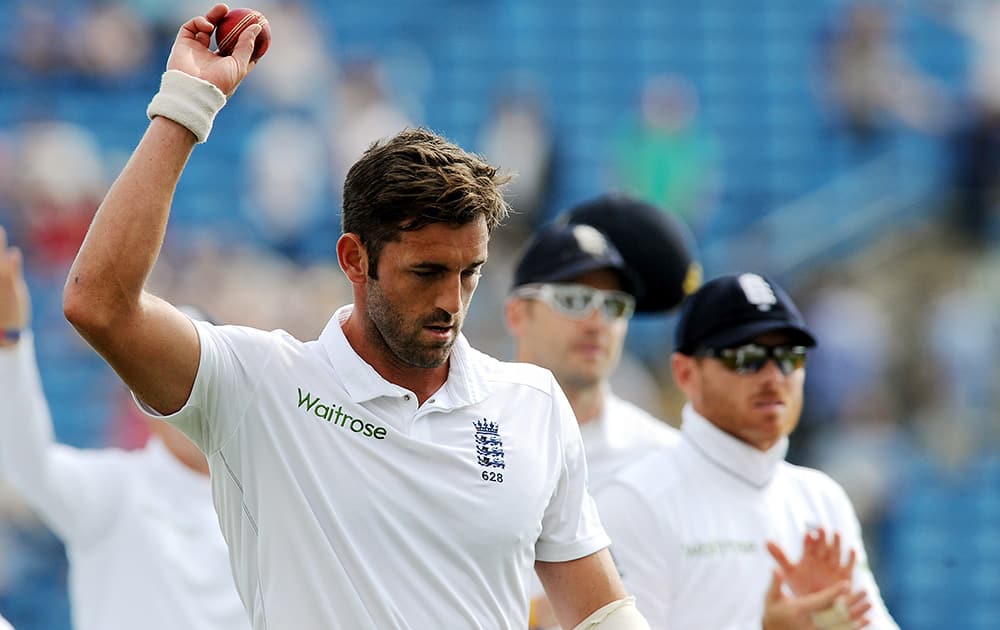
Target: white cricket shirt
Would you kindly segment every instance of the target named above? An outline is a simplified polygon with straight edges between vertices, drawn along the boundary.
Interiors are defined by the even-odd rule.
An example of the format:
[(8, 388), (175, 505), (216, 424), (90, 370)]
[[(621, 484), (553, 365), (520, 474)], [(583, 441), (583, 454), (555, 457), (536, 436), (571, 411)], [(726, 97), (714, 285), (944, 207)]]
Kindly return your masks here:
[(788, 438), (763, 453), (715, 427), (687, 405), (683, 411), (682, 440), (622, 471), (596, 494), (601, 516), (613, 543), (611, 550), (628, 590), (637, 597), (637, 605), (654, 629), (686, 630), (759, 629), (774, 563), (764, 544), (774, 539), (794, 561), (801, 555), (803, 537), (808, 530), (817, 527), (840, 532), (845, 545), (858, 551), (858, 559), (854, 575), (854, 587), (865, 590), (874, 607), (869, 614), (872, 630), (899, 630), (886, 609), (867, 564), (859, 522), (844, 490), (824, 473), (784, 462)]
[(679, 439), (679, 431), (635, 405), (619, 397), (607, 387), (601, 413), (590, 421), (580, 425), (587, 461), (589, 489), (594, 493), (619, 470), (666, 445), (676, 443)]
[(9, 622), (1, 616), (0, 617), (0, 630), (13, 630), (13, 629)]
[(116, 449), (80, 450), (53, 443), (52, 423), (39, 380), (31, 335), (25, 335), (17, 345), (0, 349), (0, 472), (65, 543), (69, 562), (69, 594), (75, 630), (248, 630), (249, 623), (233, 582), (226, 548), (212, 504), (209, 478), (184, 467), (155, 437), (143, 450), (125, 451)]
[(585, 460), (579, 430), (568, 402), (549, 372), (532, 365), (503, 363), (472, 349), (461, 335), (452, 349), (448, 379), (442, 388), (419, 408), (413, 393), (383, 379), (353, 351), (340, 328), (352, 307), (340, 308), (317, 341), (303, 343), (282, 332), (198, 323), (202, 359), (189, 402), (170, 419), (190, 435), (209, 456), (215, 502), (232, 555), (237, 582), (257, 630), (411, 629), (450, 628), (500, 630), (527, 626), (526, 572), (535, 560), (566, 561), (591, 554), (609, 545), (585, 485)]
[[(635, 405), (619, 397), (608, 387), (605, 392), (601, 413), (590, 421), (580, 425), (587, 463), (588, 489), (594, 494), (619, 470), (664, 446), (679, 441), (679, 431)], [(544, 597), (544, 589), (533, 568), (529, 575), (531, 598)]]

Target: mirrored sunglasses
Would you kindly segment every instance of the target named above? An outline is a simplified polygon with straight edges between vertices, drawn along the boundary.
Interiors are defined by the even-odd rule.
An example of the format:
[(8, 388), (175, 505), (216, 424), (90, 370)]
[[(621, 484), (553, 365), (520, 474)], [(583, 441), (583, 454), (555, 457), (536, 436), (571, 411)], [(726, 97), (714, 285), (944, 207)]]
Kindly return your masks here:
[(696, 352), (694, 356), (715, 358), (722, 362), (726, 368), (739, 374), (754, 374), (760, 371), (766, 364), (769, 359), (773, 359), (781, 372), (785, 375), (789, 375), (797, 369), (804, 367), (806, 362), (807, 348), (800, 346), (763, 346), (756, 344), (747, 344), (739, 347), (723, 349), (704, 349)]
[(573, 319), (583, 319), (599, 308), (603, 318), (609, 321), (630, 318), (634, 311), (635, 301), (631, 295), (622, 291), (597, 289), (586, 285), (576, 284), (534, 284), (520, 287), (513, 292), (513, 296), (542, 301), (560, 314)]

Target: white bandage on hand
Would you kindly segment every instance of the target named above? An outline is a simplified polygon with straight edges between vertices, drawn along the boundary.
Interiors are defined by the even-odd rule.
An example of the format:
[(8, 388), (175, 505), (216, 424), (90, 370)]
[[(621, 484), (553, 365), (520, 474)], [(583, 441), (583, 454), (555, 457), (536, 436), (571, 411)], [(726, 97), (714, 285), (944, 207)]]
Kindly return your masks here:
[(157, 116), (168, 118), (190, 130), (195, 136), (198, 143), (203, 143), (208, 138), (216, 113), (226, 104), (226, 95), (212, 83), (177, 70), (168, 70), (162, 74), (160, 89), (147, 106), (147, 115), (150, 120)]
[(851, 630), (855, 627), (851, 620), (844, 600), (840, 598), (830, 607), (822, 611), (813, 614), (812, 619), (814, 624), (818, 630)]
[(639, 612), (635, 606), (635, 598), (631, 596), (612, 602), (595, 611), (574, 628), (574, 630), (650, 630), (649, 624)]

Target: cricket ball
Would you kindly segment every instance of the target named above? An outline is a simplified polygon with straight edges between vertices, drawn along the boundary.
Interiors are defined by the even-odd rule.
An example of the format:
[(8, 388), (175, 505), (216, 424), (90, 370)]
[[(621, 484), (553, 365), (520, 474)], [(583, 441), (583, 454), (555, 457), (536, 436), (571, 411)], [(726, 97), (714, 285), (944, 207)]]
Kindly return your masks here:
[(262, 57), (268, 49), (271, 37), (269, 23), (265, 16), (257, 10), (246, 8), (235, 8), (230, 10), (216, 26), (214, 35), (219, 55), (224, 56), (230, 55), (233, 51), (241, 34), (245, 29), (253, 24), (259, 24), (262, 28), (255, 41), (251, 61), (255, 61)]

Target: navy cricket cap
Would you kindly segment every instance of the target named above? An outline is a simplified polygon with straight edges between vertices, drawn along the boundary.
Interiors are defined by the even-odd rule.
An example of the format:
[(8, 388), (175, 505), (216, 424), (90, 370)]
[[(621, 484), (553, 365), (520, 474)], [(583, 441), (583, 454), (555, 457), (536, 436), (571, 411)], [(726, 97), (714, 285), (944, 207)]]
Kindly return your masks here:
[(609, 269), (617, 272), (621, 280), (622, 290), (634, 296), (640, 295), (642, 290), (641, 284), (618, 250), (604, 233), (591, 225), (572, 225), (550, 224), (537, 232), (528, 244), (516, 266), (514, 273), (513, 288), (533, 283), (544, 283), (567, 282), (585, 273), (601, 269)]
[(763, 276), (751, 273), (718, 277), (706, 283), (684, 301), (675, 330), (675, 351), (689, 356), (702, 349), (721, 349), (734, 347), (747, 343), (760, 334), (776, 331), (789, 332), (794, 343), (808, 347), (816, 346), (816, 341), (796, 306), (783, 289)]
[(697, 259), (694, 239), (686, 225), (676, 217), (660, 207), (624, 193), (615, 192), (598, 196), (568, 209), (557, 218), (556, 222), (592, 225), (608, 236), (643, 285), (644, 293), (637, 298), (636, 313), (659, 313), (673, 310), (702, 283), (702, 268)]

